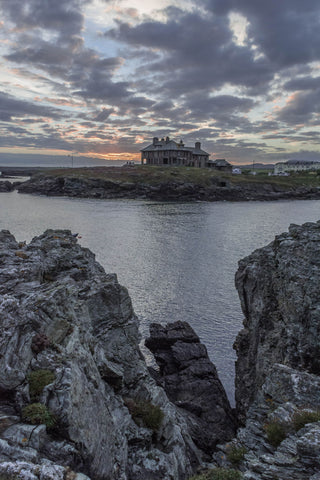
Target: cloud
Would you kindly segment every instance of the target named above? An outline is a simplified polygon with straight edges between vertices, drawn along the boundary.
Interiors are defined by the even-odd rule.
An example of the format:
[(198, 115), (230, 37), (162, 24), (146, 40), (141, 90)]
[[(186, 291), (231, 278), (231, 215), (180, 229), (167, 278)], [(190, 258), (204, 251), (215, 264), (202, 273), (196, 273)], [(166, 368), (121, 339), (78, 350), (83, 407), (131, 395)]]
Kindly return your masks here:
[(204, 0), (204, 6), (218, 16), (226, 16), (231, 12), (237, 12), (243, 15), (248, 21), (248, 36), (253, 44), (264, 54), (268, 61), (282, 68), (297, 64), (303, 64), (318, 60), (320, 56), (320, 44), (319, 25), (320, 5), (318, 0), (308, 0), (304, 2), (300, 0), (270, 0), (266, 1), (240, 0)]
[(84, 18), (80, 8), (86, 2), (83, 0), (56, 0), (52, 1), (34, 0), (20, 1), (22, 0), (0, 0), (0, 5), (4, 13), (5, 18), (18, 26), (19, 30), (28, 30), (31, 28), (42, 29), (59, 32), (59, 34), (68, 37), (79, 33), (83, 27)]
[(320, 94), (320, 79), (318, 72), (320, 57), (320, 32), (318, 26), (320, 7), (319, 0), (270, 0), (262, 2), (255, 0), (191, 0), (186, 9), (183, 0), (175, 0), (171, 6), (157, 11), (127, 8), (128, 3), (105, 0), (25, 0), (0, 0), (1, 21), (0, 40), (3, 48), (4, 82), (6, 92), (0, 92), (0, 119), (7, 124), (7, 137), (3, 137), (6, 144), (44, 147), (45, 143), (56, 149), (78, 148), (80, 152), (97, 151), (137, 151), (136, 138), (150, 139), (155, 135), (182, 137), (192, 143), (199, 140), (216, 154), (232, 158), (242, 153), (246, 157), (256, 155), (260, 158), (281, 152), (290, 139), (302, 144), (309, 140), (316, 146), (316, 133), (319, 128)]
[[(164, 22), (148, 20), (137, 25), (122, 22), (118, 22), (117, 27), (105, 32), (106, 37), (125, 43), (131, 48), (142, 49), (143, 55), (146, 48), (153, 49), (155, 53), (154, 60), (138, 70), (144, 74), (151, 72), (157, 75), (154, 80), (160, 88), (174, 96), (187, 92), (207, 88), (211, 90), (222, 86), (226, 83), (234, 84), (245, 87), (265, 87), (272, 78), (273, 74), (271, 66), (263, 59), (256, 59), (253, 51), (248, 47), (236, 45), (233, 40), (233, 35), (229, 23), (224, 19), (211, 15), (203, 16), (199, 11), (187, 12), (175, 9), (173, 14), (172, 9), (167, 9), (168, 20)], [(138, 49), (135, 55), (139, 55)]]
[(312, 124), (320, 126), (320, 87), (318, 90), (314, 91), (299, 92), (292, 95), (286, 106), (279, 110), (277, 115), (277, 119), (288, 124), (295, 125), (305, 125)]
[(11, 122), (16, 118), (20, 118), (26, 116), (32, 115), (36, 115), (40, 117), (48, 117), (54, 119), (63, 119), (63, 114), (60, 110), (36, 104), (28, 101), (17, 99), (12, 96), (0, 91), (0, 120), (7, 122)]

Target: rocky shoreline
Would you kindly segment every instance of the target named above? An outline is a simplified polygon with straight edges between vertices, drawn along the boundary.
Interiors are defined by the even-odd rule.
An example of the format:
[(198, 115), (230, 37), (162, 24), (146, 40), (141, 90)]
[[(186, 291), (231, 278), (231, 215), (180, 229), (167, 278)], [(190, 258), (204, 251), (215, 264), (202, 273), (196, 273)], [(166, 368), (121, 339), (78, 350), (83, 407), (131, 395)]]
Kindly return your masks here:
[(260, 183), (245, 182), (240, 185), (234, 184), (222, 177), (212, 177), (209, 184), (201, 184), (190, 181), (186, 182), (173, 177), (169, 180), (156, 183), (149, 183), (142, 178), (138, 181), (117, 180), (66, 175), (50, 175), (44, 173), (32, 176), (30, 180), (17, 186), (17, 192), (51, 196), (64, 196), (80, 198), (115, 199), (145, 199), (157, 201), (241, 201), (263, 200), (261, 201), (288, 199), (320, 199), (320, 189), (316, 187), (306, 186), (293, 187), (289, 188), (275, 183)]
[[(66, 230), (49, 230), (29, 243), (18, 243), (8, 231), (0, 231), (0, 477), (10, 480), (186, 480), (198, 472), (194, 479), (203, 480), (220, 478), (254, 480), (320, 480), (320, 297), (320, 222), (289, 227), (289, 232), (278, 236), (272, 243), (240, 261), (236, 281), (245, 320), (236, 340), (236, 410), (231, 409), (215, 368), (195, 332), (184, 321), (164, 326), (152, 324), (146, 345), (154, 355), (158, 370), (148, 368), (139, 349), (139, 325), (126, 289), (119, 284), (115, 275), (105, 273), (90, 251), (78, 245), (76, 237)], [(208, 468), (211, 473), (200, 474)]]

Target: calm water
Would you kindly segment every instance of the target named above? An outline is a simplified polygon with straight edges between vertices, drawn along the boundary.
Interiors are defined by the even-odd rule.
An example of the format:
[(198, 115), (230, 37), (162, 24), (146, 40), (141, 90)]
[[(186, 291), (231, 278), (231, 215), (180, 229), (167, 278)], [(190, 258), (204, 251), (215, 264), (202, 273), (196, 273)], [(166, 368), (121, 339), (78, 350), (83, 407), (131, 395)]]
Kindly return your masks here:
[(215, 363), (230, 399), (233, 399), (234, 367), (235, 355), (231, 347), (242, 324), (242, 315), (237, 293), (234, 287), (234, 277), (239, 259), (273, 240), (275, 235), (287, 230), (290, 223), (301, 223), (318, 220), (320, 216), (320, 201), (293, 201), (271, 202), (164, 204), (146, 201), (106, 200), (51, 198), (12, 193), (0, 193), (0, 229), (8, 229), (15, 235), (17, 240), (30, 240), (48, 228), (67, 228), (82, 235), (80, 243), (92, 250), (107, 272), (116, 272), (120, 283), (128, 288), (135, 310), (141, 320), (141, 331), (144, 336), (148, 334), (148, 325), (152, 322), (164, 323), (179, 320), (188, 321), (206, 345), (211, 359)]

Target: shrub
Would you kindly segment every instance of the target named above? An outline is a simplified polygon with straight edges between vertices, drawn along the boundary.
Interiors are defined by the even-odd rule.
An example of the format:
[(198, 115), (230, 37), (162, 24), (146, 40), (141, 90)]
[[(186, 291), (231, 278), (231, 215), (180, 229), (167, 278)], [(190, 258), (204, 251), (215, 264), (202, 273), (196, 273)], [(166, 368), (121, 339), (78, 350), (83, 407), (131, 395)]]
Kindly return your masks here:
[(56, 420), (52, 412), (44, 405), (40, 403), (33, 403), (25, 407), (22, 411), (22, 416), (23, 420), (34, 425), (38, 425), (45, 424), (48, 429), (53, 428), (56, 424)]
[(320, 411), (316, 411), (304, 410), (305, 411), (297, 412), (293, 417), (293, 426), (296, 432), (305, 426), (306, 424), (320, 421)]
[(55, 378), (55, 373), (49, 370), (42, 369), (38, 369), (40, 370), (33, 371), (29, 373), (27, 378), (29, 383), (29, 389), (30, 397), (32, 401), (38, 400), (45, 386), (49, 385), (50, 383), (54, 382)]
[(267, 438), (270, 444), (275, 447), (278, 447), (281, 443), (286, 437), (286, 429), (284, 424), (278, 421), (274, 421), (265, 425), (265, 429), (267, 436)]
[(193, 477), (189, 480), (241, 480), (243, 477), (240, 471), (232, 469), (219, 468), (215, 468), (204, 473)]
[(233, 445), (227, 450), (226, 457), (227, 455), (227, 460), (234, 465), (239, 465), (243, 460), (246, 453), (246, 448), (244, 447), (237, 447)]
[(124, 401), (133, 419), (139, 426), (143, 426), (151, 429), (155, 432), (159, 430), (161, 424), (164, 416), (163, 412), (159, 407), (154, 405), (149, 402), (145, 401), (137, 401), (133, 399), (129, 398)]

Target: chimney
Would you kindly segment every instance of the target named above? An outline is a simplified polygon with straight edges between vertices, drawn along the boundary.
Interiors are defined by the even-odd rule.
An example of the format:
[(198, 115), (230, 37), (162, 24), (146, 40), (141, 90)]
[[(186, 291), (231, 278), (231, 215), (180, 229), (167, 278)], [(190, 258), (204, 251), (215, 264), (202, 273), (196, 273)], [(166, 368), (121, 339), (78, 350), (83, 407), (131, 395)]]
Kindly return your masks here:
[(201, 148), (201, 143), (200, 142), (196, 142), (195, 144), (195, 148), (196, 150), (200, 150)]
[(158, 137), (154, 137), (153, 140), (153, 145), (157, 145), (155, 144), (158, 143), (159, 139), (158, 141)]
[(169, 143), (170, 140), (168, 136), (166, 138), (166, 143)]

